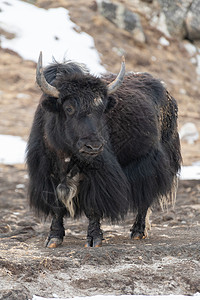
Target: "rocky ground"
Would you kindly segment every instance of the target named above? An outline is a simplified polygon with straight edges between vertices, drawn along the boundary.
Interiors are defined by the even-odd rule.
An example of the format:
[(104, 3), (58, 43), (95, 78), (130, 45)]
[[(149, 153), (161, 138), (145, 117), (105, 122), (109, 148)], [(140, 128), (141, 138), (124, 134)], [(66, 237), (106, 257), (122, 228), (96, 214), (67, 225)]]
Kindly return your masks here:
[(176, 294), (191, 295), (200, 291), (200, 223), (200, 181), (183, 181), (179, 182), (178, 196), (175, 208), (170, 207), (167, 211), (163, 212), (159, 209), (155, 209), (151, 217), (152, 223), (152, 228), (147, 239), (140, 241), (132, 241), (129, 237), (129, 230), (133, 222), (134, 216), (130, 214), (125, 221), (114, 225), (103, 222), (104, 240), (102, 248), (89, 249), (84, 247), (87, 225), (87, 221), (84, 217), (80, 221), (65, 220), (66, 235), (63, 245), (56, 249), (50, 249), (44, 248), (44, 242), (47, 235), (50, 222), (42, 223), (31, 213), (27, 207), (26, 191), (27, 181), (26, 171), (20, 166), (7, 166), (2, 169), (0, 180), (0, 230), (1, 234), (0, 243), (0, 299), (27, 299), (34, 295), (53, 297), (54, 293), (62, 297), (67, 297), (102, 294), (145, 294), (149, 295)]
[[(105, 240), (102, 248), (94, 249), (87, 249), (83, 247), (87, 226), (87, 222), (84, 218), (77, 222), (66, 220), (66, 236), (63, 244), (59, 249), (51, 250), (43, 247), (44, 241), (48, 233), (49, 220), (45, 223), (40, 222), (29, 210), (26, 197), (27, 185), (26, 167), (22, 165), (8, 166), (0, 165), (0, 299), (28, 299), (34, 294), (42, 296), (51, 296), (55, 294), (64, 297), (104, 294), (181, 294), (190, 295), (200, 291), (200, 181), (180, 181), (179, 186), (176, 205), (163, 212), (156, 208), (151, 216), (152, 226), (148, 239), (141, 241), (130, 241), (129, 236), (129, 230), (133, 222), (133, 216), (129, 215), (125, 221), (116, 225), (111, 225), (104, 221), (103, 226)], [(185, 42), (170, 39), (170, 46), (162, 46), (158, 41), (163, 34), (150, 26), (145, 17), (141, 14), (141, 19), (147, 40), (147, 44), (140, 44), (133, 39), (130, 33), (118, 29), (111, 23), (100, 16), (96, 8), (95, 1), (43, 1), (38, 0), (37, 4), (45, 8), (62, 5), (70, 10), (71, 19), (80, 26), (80, 30), (85, 31), (94, 37), (96, 47), (101, 54), (102, 62), (108, 71), (118, 72), (120, 64), (119, 51), (125, 52), (127, 70), (146, 71), (165, 81), (169, 90), (177, 100), (179, 107), (179, 128), (185, 123), (191, 121), (200, 129), (199, 83), (196, 73), (196, 66), (190, 62), (190, 56), (183, 46)], [(35, 62), (25, 61), (15, 53), (10, 50), (0, 48), (0, 100), (1, 106), (0, 133), (18, 135), (27, 140), (31, 124), (40, 93), (35, 83)], [(190, 145), (182, 141), (183, 163), (189, 165), (196, 161), (200, 160), (200, 139), (195, 144)], [(130, 1), (120, 1), (131, 6)]]

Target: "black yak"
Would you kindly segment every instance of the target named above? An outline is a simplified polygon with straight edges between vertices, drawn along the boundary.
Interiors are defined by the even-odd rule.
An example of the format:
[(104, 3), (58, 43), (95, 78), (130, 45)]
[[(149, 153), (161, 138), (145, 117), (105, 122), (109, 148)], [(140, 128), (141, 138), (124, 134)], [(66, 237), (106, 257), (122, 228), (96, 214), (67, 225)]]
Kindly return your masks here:
[(97, 247), (102, 245), (103, 234), (100, 225), (100, 220), (104, 217), (114, 221), (124, 217), (128, 211), (137, 211), (137, 217), (131, 229), (131, 239), (141, 239), (147, 237), (146, 226), (146, 218), (148, 209), (156, 202), (163, 198), (169, 198), (175, 186), (176, 177), (180, 167), (181, 159), (179, 139), (177, 128), (177, 105), (175, 100), (168, 92), (161, 82), (147, 73), (125, 73), (125, 64), (124, 60), (117, 78), (114, 74), (104, 75), (100, 78), (91, 75), (84, 65), (72, 62), (60, 63), (55, 62), (42, 70), (42, 54), (40, 54), (37, 69), (37, 82), (43, 92), (41, 99), (36, 111), (27, 147), (27, 163), (29, 175), (29, 193), (30, 205), (40, 214), (52, 216), (52, 221), (46, 246), (50, 248), (56, 247), (62, 243), (65, 232), (63, 222), (64, 216), (70, 216), (76, 219), (83, 213), (87, 216), (89, 222), (85, 247)]

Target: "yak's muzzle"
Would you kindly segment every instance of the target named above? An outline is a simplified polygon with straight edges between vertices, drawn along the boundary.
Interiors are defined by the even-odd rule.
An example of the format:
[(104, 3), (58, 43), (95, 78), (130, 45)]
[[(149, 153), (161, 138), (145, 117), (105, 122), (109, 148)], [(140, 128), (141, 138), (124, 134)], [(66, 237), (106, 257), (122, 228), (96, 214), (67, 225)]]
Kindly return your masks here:
[(92, 156), (96, 156), (100, 154), (103, 151), (104, 145), (101, 141), (95, 141), (85, 142), (80, 140), (78, 143), (79, 153), (83, 154), (81, 155)]

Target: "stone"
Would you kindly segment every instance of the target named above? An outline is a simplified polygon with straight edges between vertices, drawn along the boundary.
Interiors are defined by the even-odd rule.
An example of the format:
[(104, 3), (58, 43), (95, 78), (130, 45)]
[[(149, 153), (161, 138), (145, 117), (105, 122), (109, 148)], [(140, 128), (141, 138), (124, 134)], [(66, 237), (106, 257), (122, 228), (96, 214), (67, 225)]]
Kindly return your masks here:
[(168, 30), (166, 22), (166, 17), (164, 13), (162, 12), (160, 12), (158, 16), (157, 14), (152, 17), (150, 21), (150, 25), (153, 27), (157, 27), (155, 28), (160, 31), (166, 35), (167, 37), (171, 37), (171, 36)]
[(187, 141), (188, 144), (194, 144), (194, 142), (196, 142), (199, 138), (199, 133), (195, 124), (191, 122), (188, 122), (184, 124), (181, 128), (179, 132), (179, 136), (181, 140), (186, 141)]
[(114, 3), (109, 0), (97, 0), (97, 5), (98, 9), (102, 16), (103, 16), (108, 20), (117, 26), (118, 28), (123, 29), (127, 31), (132, 34), (134, 39), (139, 42), (144, 43), (145, 43), (146, 40), (145, 35), (142, 28), (139, 15), (129, 10), (123, 5), (118, 3)]
[(163, 46), (169, 46), (170, 44), (170, 43), (166, 38), (162, 36), (159, 40), (159, 43)]
[(200, 39), (200, 1), (198, 0), (193, 0), (193, 1), (187, 14), (185, 21), (187, 33), (187, 37), (189, 40), (193, 40)]
[(167, 0), (158, 0), (156, 1), (160, 4), (161, 13), (164, 13), (165, 17), (166, 26), (168, 31), (171, 36), (176, 37), (182, 39), (186, 37), (187, 36), (187, 32), (185, 24), (185, 19), (187, 15), (189, 9), (192, 2), (192, 0), (179, 0), (175, 1)]
[(97, 0), (97, 6), (101, 14), (107, 19), (111, 22), (115, 24), (116, 25), (117, 14), (117, 10), (118, 6), (116, 4), (112, 3), (109, 1), (105, 1)]
[(185, 49), (186, 49), (190, 57), (192, 57), (196, 55), (197, 53), (197, 47), (190, 42), (186, 40), (183, 42), (183, 45)]

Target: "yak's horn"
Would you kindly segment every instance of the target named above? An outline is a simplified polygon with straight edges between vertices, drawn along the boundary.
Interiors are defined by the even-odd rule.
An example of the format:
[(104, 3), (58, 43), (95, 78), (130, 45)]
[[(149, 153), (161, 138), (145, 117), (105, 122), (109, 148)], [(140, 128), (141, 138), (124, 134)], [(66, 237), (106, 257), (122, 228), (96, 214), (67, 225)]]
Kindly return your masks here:
[(108, 89), (108, 94), (112, 94), (113, 93), (119, 88), (123, 81), (125, 73), (125, 60), (124, 56), (122, 56), (122, 60), (121, 69), (118, 75), (114, 81), (113, 80), (110, 84), (109, 83), (107, 87)]
[(42, 52), (40, 52), (40, 55), (38, 61), (36, 75), (36, 79), (37, 83), (40, 87), (43, 92), (53, 97), (58, 98), (59, 98), (59, 91), (53, 86), (49, 84), (46, 80), (43, 72), (42, 61)]

